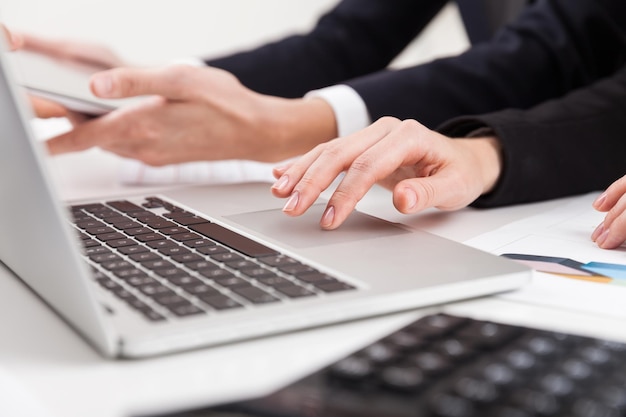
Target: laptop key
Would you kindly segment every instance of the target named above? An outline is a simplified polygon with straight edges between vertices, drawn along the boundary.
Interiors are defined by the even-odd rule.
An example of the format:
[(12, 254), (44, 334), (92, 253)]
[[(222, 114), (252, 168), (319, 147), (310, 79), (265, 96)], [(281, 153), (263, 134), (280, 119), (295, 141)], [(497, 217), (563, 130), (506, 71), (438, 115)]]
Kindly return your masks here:
[(296, 298), (312, 296), (316, 294), (311, 291), (306, 289), (306, 288), (295, 285), (287, 285), (283, 286), (276, 287), (276, 290), (290, 298)]
[(198, 297), (199, 299), (213, 308), (217, 310), (223, 310), (230, 309), (239, 308), (243, 307), (243, 305), (229, 297), (223, 294), (206, 293), (208, 294), (199, 294)]
[(85, 229), (86, 232), (92, 235), (96, 235), (115, 232), (114, 231), (114, 229), (108, 226), (102, 225), (99, 226), (86, 228)]
[(173, 306), (169, 308), (171, 312), (180, 317), (196, 315), (201, 314), (205, 314), (206, 312), (200, 308), (190, 303), (191, 304), (177, 305)]
[(145, 247), (140, 245), (135, 245), (137, 246), (130, 246), (118, 248), (116, 250), (125, 255), (130, 255), (140, 253), (149, 252), (149, 249)]
[(119, 239), (117, 240), (111, 240), (106, 242), (107, 245), (114, 248), (118, 248), (126, 246), (132, 246), (137, 244), (138, 243), (131, 239)]
[(141, 242), (148, 242), (164, 240), (165, 238), (166, 237), (162, 235), (157, 233), (147, 233), (149, 234), (144, 234), (136, 236), (136, 239)]
[(114, 208), (119, 211), (126, 213), (136, 212), (144, 210), (143, 208), (133, 203), (126, 200), (120, 200), (116, 201), (110, 201), (106, 202), (107, 205)]
[(116, 240), (125, 238), (126, 236), (121, 233), (117, 232), (112, 232), (114, 233), (105, 233), (96, 235), (97, 238), (102, 241)]
[(258, 260), (263, 263), (270, 266), (277, 267), (299, 264), (301, 263), (292, 258), (285, 255), (278, 255), (261, 257), (260, 256)]
[(257, 277), (256, 279), (261, 283), (267, 286), (274, 287), (276, 287), (288, 285), (293, 285), (292, 281), (289, 280), (285, 278), (272, 273), (272, 275), (270, 276)]
[[(177, 223), (184, 226), (189, 226), (207, 223), (208, 224), (207, 220), (193, 215), (191, 216), (181, 216), (171, 217), (172, 220)], [(164, 216), (168, 217), (168, 214)]]
[(162, 259), (159, 255), (153, 252), (151, 252), (146, 249), (146, 251), (142, 252), (129, 254), (129, 256), (132, 260), (140, 263), (143, 262)]
[(197, 263), (198, 262), (203, 261), (204, 258), (197, 254), (191, 253), (185, 253), (187, 254), (176, 255), (171, 257), (174, 261), (185, 264), (193, 263)]
[(250, 286), (249, 282), (242, 278), (234, 276), (215, 277), (213, 281), (221, 286), (229, 288), (245, 286)]
[(176, 267), (171, 262), (164, 260), (152, 260), (150, 261), (146, 261), (141, 263), (142, 266), (146, 268), (151, 270), (155, 270), (172, 268)]
[(212, 246), (207, 246), (197, 247), (196, 250), (200, 253), (211, 256), (213, 255), (220, 254), (228, 252), (228, 251), (225, 247), (214, 245), (210, 245)]
[(130, 236), (137, 236), (139, 235), (153, 233), (153, 230), (150, 229), (145, 227), (136, 227), (132, 228), (124, 229), (124, 233)]
[(336, 282), (331, 282), (320, 284), (315, 285), (315, 287), (323, 291), (328, 293), (352, 290), (356, 289), (355, 287), (343, 282), (335, 281)]
[(274, 302), (279, 301), (279, 299), (270, 294), (263, 290), (257, 287), (249, 286), (244, 287), (238, 287), (230, 289), (235, 293), (255, 304), (262, 304)]
[[(184, 240), (180, 239), (181, 242), (185, 245), (192, 248), (197, 248), (205, 246), (214, 246), (217, 244), (214, 242), (206, 239), (198, 238), (193, 238), (195, 239), (188, 240)], [(172, 236), (172, 238), (176, 240), (179, 240), (179, 239), (177, 239), (177, 235)]]
[(98, 244), (98, 246), (90, 247), (84, 250), (85, 255), (89, 256), (99, 254), (107, 253), (111, 253), (110, 249), (107, 248)]

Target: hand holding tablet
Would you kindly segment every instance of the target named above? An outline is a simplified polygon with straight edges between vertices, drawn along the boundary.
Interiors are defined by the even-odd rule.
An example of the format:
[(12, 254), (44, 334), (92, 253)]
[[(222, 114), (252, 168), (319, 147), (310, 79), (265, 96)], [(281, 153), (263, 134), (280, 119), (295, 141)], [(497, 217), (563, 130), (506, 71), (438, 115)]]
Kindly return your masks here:
[(42, 54), (25, 50), (14, 51), (9, 55), (15, 67), (19, 82), (31, 95), (56, 102), (64, 106), (69, 110), (91, 116), (98, 116), (110, 112), (123, 106), (129, 105), (142, 99), (142, 97), (136, 97), (121, 99), (102, 99), (97, 97), (90, 91), (89, 82), (91, 75), (101, 69), (85, 65), (81, 65), (65, 60), (58, 59)]

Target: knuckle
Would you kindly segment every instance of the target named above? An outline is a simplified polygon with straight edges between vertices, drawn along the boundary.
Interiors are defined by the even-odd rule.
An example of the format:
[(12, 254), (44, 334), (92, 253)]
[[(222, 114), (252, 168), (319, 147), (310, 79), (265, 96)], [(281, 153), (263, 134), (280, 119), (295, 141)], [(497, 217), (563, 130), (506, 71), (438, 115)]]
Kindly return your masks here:
[(399, 123), (401, 123), (400, 119), (397, 118), (392, 116), (383, 116), (374, 123), (384, 126), (388, 127), (392, 127), (398, 124)]
[(375, 166), (375, 160), (368, 154), (364, 154), (355, 159), (351, 165), (349, 170), (356, 174), (363, 182), (363, 180), (369, 183), (373, 183), (377, 181), (377, 178)]
[(339, 159), (343, 152), (344, 148), (339, 140), (335, 139), (321, 146), (323, 146), (321, 153), (324, 157), (333, 160)]
[(351, 188), (341, 187), (338, 187), (333, 194), (333, 201), (340, 203), (340, 205), (345, 206), (354, 207), (358, 203), (359, 199)]

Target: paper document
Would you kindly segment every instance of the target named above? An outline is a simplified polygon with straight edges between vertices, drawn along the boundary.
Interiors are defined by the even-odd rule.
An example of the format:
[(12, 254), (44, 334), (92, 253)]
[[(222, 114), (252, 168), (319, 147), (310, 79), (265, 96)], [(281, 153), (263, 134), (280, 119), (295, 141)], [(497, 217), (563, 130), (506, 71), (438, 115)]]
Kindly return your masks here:
[[(553, 306), (626, 318), (626, 248), (622, 247), (612, 250), (600, 249), (590, 238), (593, 231), (603, 220), (606, 214), (598, 212), (592, 208), (592, 204), (599, 194), (593, 193), (578, 198), (562, 207), (512, 223), (464, 242), (469, 245), (499, 255), (529, 255), (528, 264), (536, 270), (532, 283), (520, 290), (500, 295), (505, 298), (519, 301)], [(542, 261), (541, 257), (560, 258), (550, 264)], [(584, 272), (576, 272), (577, 267)]]

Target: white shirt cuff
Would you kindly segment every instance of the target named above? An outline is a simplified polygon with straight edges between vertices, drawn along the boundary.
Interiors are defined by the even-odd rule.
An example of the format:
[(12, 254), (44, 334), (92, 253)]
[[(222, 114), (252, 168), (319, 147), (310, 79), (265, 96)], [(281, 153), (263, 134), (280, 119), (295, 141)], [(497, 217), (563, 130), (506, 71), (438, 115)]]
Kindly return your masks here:
[(332, 108), (335, 114), (339, 136), (345, 136), (367, 127), (371, 123), (371, 119), (367, 110), (365, 103), (359, 94), (352, 88), (346, 85), (335, 85), (333, 86), (311, 91), (306, 94), (304, 98), (311, 97), (317, 97), (326, 100)]

